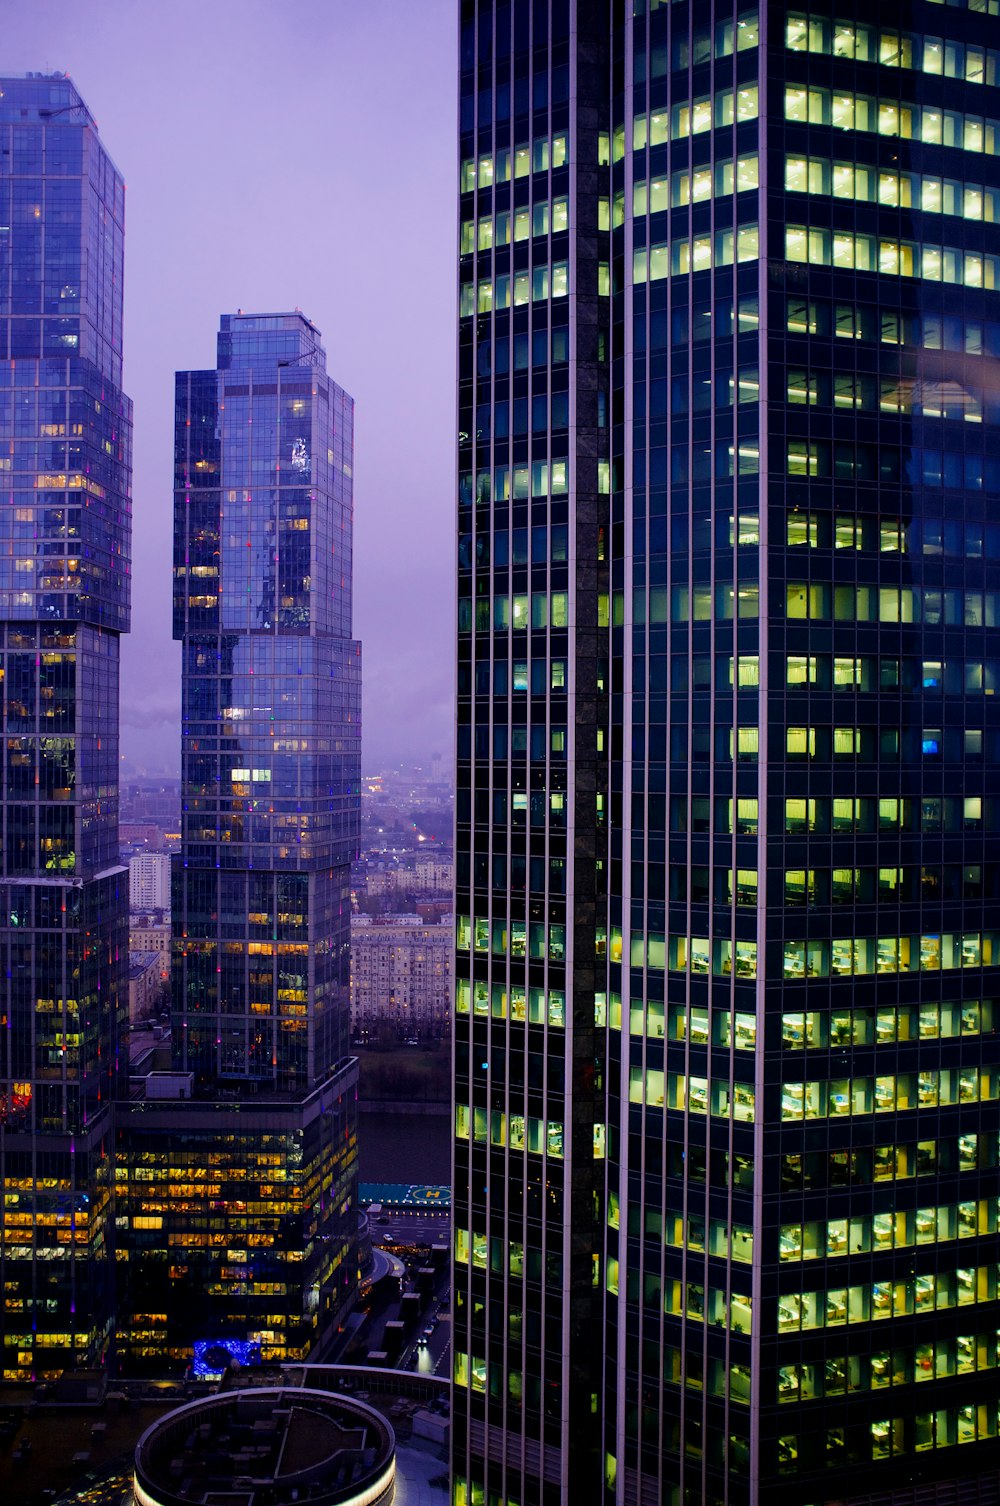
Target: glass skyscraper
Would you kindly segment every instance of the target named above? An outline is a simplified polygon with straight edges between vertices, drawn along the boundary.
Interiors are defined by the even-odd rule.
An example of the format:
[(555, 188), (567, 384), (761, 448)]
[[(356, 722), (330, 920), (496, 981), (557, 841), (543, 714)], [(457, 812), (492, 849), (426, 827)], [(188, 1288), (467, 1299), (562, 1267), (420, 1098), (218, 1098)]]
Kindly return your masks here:
[(222, 316), (216, 370), (178, 373), (175, 412), (174, 634), (182, 643), (182, 847), (173, 871), (173, 1062), (180, 1098), (170, 1104), (150, 1094), (123, 1119), (124, 1161), (119, 1173), (130, 1240), (128, 1315), (121, 1328), (124, 1362), (136, 1368), (189, 1359), (197, 1339), (260, 1342), (265, 1359), (300, 1359), (331, 1336), (333, 1321), (356, 1289), (356, 1065), (349, 1055), (350, 862), (357, 843), (360, 802), (360, 644), (351, 638), (353, 400), (329, 378), (318, 329), (298, 313)]
[(45, 1379), (70, 1366), (103, 1360), (112, 1331), (111, 1105), (121, 1068), (119, 1037), (127, 1012), (128, 874), (118, 863), (118, 636), (128, 628), (129, 592), (131, 402), (121, 391), (124, 182), (99, 140), (95, 123), (71, 81), (62, 74), (0, 78), (0, 685), (3, 727), (0, 874), (0, 1264), (4, 1380)]
[(327, 376), (318, 330), (299, 314), (222, 316), (217, 371), (178, 374), (176, 408), (175, 635), (183, 644), (182, 855), (176, 866), (174, 902), (178, 1024), (174, 1065), (194, 1072), (199, 1085), (233, 1081), (300, 1093), (325, 1080), (348, 1056), (350, 861), (357, 842), (360, 793), (360, 645), (351, 639), (353, 400)]
[(998, 1278), (1000, 674), (1000, 3), (976, 0), (805, 9), (663, 0), (461, 0), (460, 162), (454, 1497), (457, 1506), (589, 1501), (697, 1506), (914, 1501), (913, 1489), (998, 1471)]

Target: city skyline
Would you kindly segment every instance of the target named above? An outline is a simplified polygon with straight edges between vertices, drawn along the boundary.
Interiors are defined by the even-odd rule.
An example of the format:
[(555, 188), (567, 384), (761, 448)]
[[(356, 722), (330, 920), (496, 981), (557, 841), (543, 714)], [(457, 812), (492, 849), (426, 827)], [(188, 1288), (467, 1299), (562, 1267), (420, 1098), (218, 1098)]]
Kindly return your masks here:
[[(119, 643), (129, 626), (132, 406), (122, 384), (124, 184), (86, 102), (65, 75), (0, 76), (0, 458), (5, 504), (0, 514), (0, 679), (4, 740), (0, 905), (3, 990), (0, 1116), (0, 1261), (4, 1381), (50, 1382), (80, 1365), (124, 1372), (197, 1359), (199, 1341), (223, 1334), (274, 1359), (302, 1359), (332, 1337), (357, 1292), (356, 1065), (349, 1053), (350, 864), (357, 844), (360, 800), (360, 645), (352, 636), (354, 400), (328, 376), (319, 330), (300, 312), (222, 315), (214, 369), (177, 372), (173, 448), (173, 629), (183, 646), (183, 841), (174, 861), (173, 1071), (129, 1017), (129, 876), (119, 849)], [(223, 1219), (226, 1250), (244, 1246), (237, 1269), (213, 1232)]]
[[(306, 307), (321, 329), (339, 378), (357, 399), (361, 469), (357, 479), (357, 626), (366, 644), (366, 756), (383, 764), (451, 752), (450, 560), (435, 541), (447, 535), (452, 504), (454, 156), (453, 150), (455, 23), (451, 0), (414, 7), (392, 0), (362, 6), (309, 0), (291, 10), (265, 0), (217, 0), (209, 8), (188, 0), (166, 7), (107, 0), (85, 11), (67, 0), (10, 6), (3, 22), (6, 71), (68, 71), (115, 148), (127, 185), (126, 384), (135, 402), (134, 604), (132, 634), (123, 646), (122, 751), (129, 764), (175, 774), (181, 662), (169, 634), (169, 585), (161, 566), (171, 547), (169, 497), (171, 372), (214, 358), (209, 332), (220, 309)], [(407, 244), (407, 274), (399, 274), (399, 231)], [(394, 123), (405, 99), (407, 130)]]
[[(74, 1368), (190, 1382), (229, 1368), (358, 1356), (451, 1375), (450, 1506), (916, 1506), (918, 1499), (1000, 1501), (1000, 0), (844, 0), (833, 17), (782, 0), (436, 0), (458, 34), (453, 200), (446, 215), (421, 169), (441, 155), (429, 68), (412, 105), (417, 125), (404, 152), (394, 89), (421, 70), (419, 22), (391, 53), (351, 5), (307, 0), (300, 21), (249, 0), (244, 31), (207, 19), (208, 52), (187, 107), (132, 135), (142, 176), (139, 245), (162, 241), (123, 313), (127, 208), (113, 133), (138, 98), (138, 80), (113, 64), (116, 124), (98, 133), (86, 81), (42, 70), (0, 75), (0, 1210), (4, 1376), (25, 1388)], [(451, 1323), (438, 1334), (445, 1247), (374, 1326), (367, 1283), (396, 1277), (371, 1258), (388, 1217), (359, 1218), (359, 1100), (389, 1081), (403, 1121), (407, 1056), (451, 1011)], [(130, 719), (129, 763), (180, 745), (179, 845), (162, 937), (172, 961), (170, 1024), (128, 947), (130, 871), (122, 866), (119, 715)], [(129, 347), (157, 393), (174, 360), (173, 401), (154, 400), (135, 487)], [(183, 53), (165, 37), (146, 112), (153, 121)], [(172, 608), (183, 673), (175, 706), (161, 632)], [(351, 904), (363, 961), (351, 1055)], [(453, 929), (419, 937), (452, 876)], [(191, 316), (213, 296), (214, 363)], [(134, 824), (135, 842), (178, 842), (162, 821)], [(377, 417), (355, 435), (355, 379)], [(122, 47), (138, 36), (123, 0), (101, 13), (123, 22)], [(150, 815), (173, 807), (170, 788), (148, 792)], [(373, 769), (408, 756), (420, 779)]]

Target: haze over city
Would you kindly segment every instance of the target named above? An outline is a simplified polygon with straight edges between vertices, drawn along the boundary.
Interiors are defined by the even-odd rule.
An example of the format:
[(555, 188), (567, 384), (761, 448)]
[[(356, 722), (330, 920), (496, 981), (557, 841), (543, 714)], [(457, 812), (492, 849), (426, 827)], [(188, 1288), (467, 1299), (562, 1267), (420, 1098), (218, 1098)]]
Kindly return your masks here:
[(364, 646), (363, 756), (375, 763), (450, 752), (452, 735), (451, 553), (441, 547), (452, 519), (454, 400), (454, 152), (456, 23), (452, 5), (441, 0), (411, 6), (402, 0), (306, 0), (292, 7), (270, 0), (177, 0), (169, 5), (130, 0), (37, 0), (3, 7), (4, 66), (8, 71), (65, 70), (79, 87), (126, 182), (125, 385), (135, 403), (132, 630), (122, 649), (122, 753), (134, 764), (173, 773), (179, 768), (180, 655), (170, 636), (173, 372), (212, 365), (219, 314), (299, 306), (321, 328), (332, 376), (356, 397), (355, 632)]

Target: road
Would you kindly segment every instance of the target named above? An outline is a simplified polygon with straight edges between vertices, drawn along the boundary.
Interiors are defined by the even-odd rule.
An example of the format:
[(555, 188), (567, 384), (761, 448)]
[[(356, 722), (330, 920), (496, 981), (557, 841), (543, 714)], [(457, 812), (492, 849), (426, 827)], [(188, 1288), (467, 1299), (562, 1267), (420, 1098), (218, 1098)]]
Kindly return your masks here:
[(412, 1367), (422, 1374), (436, 1374), (446, 1379), (450, 1378), (451, 1360), (451, 1322), (446, 1310), (445, 1315), (439, 1317), (437, 1324), (425, 1347), (416, 1349), (416, 1363)]
[[(437, 1274), (432, 1301), (428, 1305), (412, 1338), (403, 1350), (397, 1363), (400, 1369), (413, 1369), (423, 1374), (450, 1375), (451, 1360), (450, 1355), (451, 1325), (447, 1315), (450, 1286), (450, 1213), (435, 1210), (386, 1208), (373, 1222), (371, 1231), (373, 1243), (406, 1260), (416, 1273), (415, 1261), (423, 1263), (415, 1248), (422, 1246), (445, 1245), (449, 1251), (449, 1260)], [(420, 1342), (426, 1327), (434, 1327), (424, 1346)]]
[(400, 1209), (387, 1207), (372, 1221), (371, 1234), (374, 1244), (392, 1249), (394, 1243), (431, 1245), (444, 1244), (450, 1248), (450, 1213), (431, 1209)]

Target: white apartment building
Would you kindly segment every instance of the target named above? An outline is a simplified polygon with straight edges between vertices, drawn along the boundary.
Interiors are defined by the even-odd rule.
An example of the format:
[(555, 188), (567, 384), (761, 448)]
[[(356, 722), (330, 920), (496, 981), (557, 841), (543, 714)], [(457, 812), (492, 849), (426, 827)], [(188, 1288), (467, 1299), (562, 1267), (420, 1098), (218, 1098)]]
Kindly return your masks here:
[(142, 853), (130, 858), (129, 865), (130, 910), (135, 911), (170, 910), (170, 855), (165, 853)]
[(417, 893), (449, 894), (453, 886), (453, 862), (450, 856), (446, 856), (433, 852), (419, 854), (414, 865), (415, 887)]

